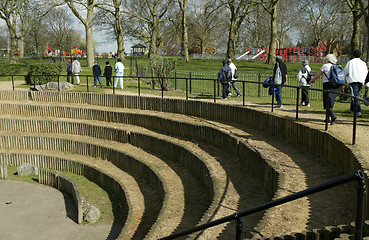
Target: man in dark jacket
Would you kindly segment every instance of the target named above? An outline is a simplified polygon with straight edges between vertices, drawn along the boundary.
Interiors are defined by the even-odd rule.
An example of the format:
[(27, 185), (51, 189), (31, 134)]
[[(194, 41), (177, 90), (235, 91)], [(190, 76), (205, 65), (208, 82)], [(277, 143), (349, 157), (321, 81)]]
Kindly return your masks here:
[(230, 67), (228, 65), (227, 60), (224, 60), (223, 62), (223, 66), (220, 71), (218, 75), (218, 80), (221, 82), (222, 86), (222, 99), (227, 99), (230, 92), (230, 82), (232, 79), (232, 71)]
[(275, 95), (277, 103), (277, 108), (283, 108), (282, 101), (282, 87), (283, 85), (287, 85), (288, 78), (286, 65), (285, 64), (282, 60), (282, 56), (276, 56), (276, 63), (274, 68), (273, 75), (274, 83), (278, 84), (275, 89)]
[(106, 65), (104, 69), (104, 77), (106, 77), (106, 86), (109, 86), (110, 83), (112, 86), (111, 76), (112, 78), (112, 68), (109, 64), (109, 61), (106, 61)]
[(101, 69), (99, 65), (98, 66), (97, 61), (95, 61), (93, 67), (94, 83), (94, 87), (96, 87), (97, 81), (98, 79), (100, 86), (100, 88), (102, 88), (101, 75)]
[[(70, 79), (72, 75), (72, 65), (71, 60), (69, 57), (67, 60), (67, 81), (69, 84), (70, 80)], [(73, 79), (72, 77), (72, 84), (74, 84)]]

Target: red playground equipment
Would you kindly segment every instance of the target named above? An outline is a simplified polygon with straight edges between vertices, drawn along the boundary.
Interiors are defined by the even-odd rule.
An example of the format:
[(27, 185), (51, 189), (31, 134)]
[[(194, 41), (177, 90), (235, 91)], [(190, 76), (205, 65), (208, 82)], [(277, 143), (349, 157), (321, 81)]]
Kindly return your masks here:
[[(283, 57), (283, 61), (288, 62), (300, 62), (305, 59), (310, 62), (321, 63), (326, 54), (326, 47), (288, 47), (276, 49), (276, 55), (280, 55)], [(247, 52), (239, 57), (240, 58), (247, 54), (248, 60), (253, 61), (267, 61), (269, 53), (269, 48), (250, 48)]]

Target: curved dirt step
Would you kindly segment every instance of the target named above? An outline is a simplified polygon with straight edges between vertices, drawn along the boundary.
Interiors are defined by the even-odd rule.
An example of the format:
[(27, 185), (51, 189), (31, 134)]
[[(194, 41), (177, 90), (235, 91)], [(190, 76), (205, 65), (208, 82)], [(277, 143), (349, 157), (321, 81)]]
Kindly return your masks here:
[[(226, 176), (224, 172), (219, 165), (216, 160), (209, 155), (201, 151), (197, 151), (197, 153), (200, 157), (200, 159), (204, 159), (205, 162), (213, 162), (211, 163), (207, 163), (208, 167), (212, 170), (214, 176), (213, 177), (219, 185), (220, 182), (222, 186), (227, 186), (226, 191), (227, 189), (228, 195), (223, 189), (219, 195), (219, 190), (216, 190), (218, 198), (214, 199), (211, 208), (203, 218), (202, 222), (206, 222), (208, 218), (217, 218), (231, 214), (235, 211), (230, 209), (237, 209), (238, 196), (234, 189), (232, 185), (228, 180), (219, 178), (220, 175)], [(46, 128), (49, 126), (59, 126), (59, 127), (56, 127), (56, 132), (60, 132), (64, 128), (60, 126), (65, 126), (65, 122), (59, 121), (54, 121), (52, 122), (44, 120), (25, 120), (18, 117), (15, 119), (1, 119), (2, 124), (1, 128), (9, 130), (20, 130), (25, 131), (25, 130), (45, 132), (53, 132), (54, 127)], [(132, 130), (138, 131), (139, 128), (143, 132), (150, 133), (156, 135), (156, 138), (160, 138), (164, 139), (168, 137), (138, 127), (128, 126), (128, 127), (133, 135)], [(188, 221), (182, 221), (183, 228), (188, 225)], [(74, 122), (73, 125), (76, 129), (82, 129), (80, 126), (78, 127), (76, 122)], [(161, 229), (154, 226), (153, 230), (154, 229), (158, 229), (157, 232), (163, 233), (164, 232), (159, 230)], [(187, 145), (190, 143), (182, 140), (182, 145)], [(171, 141), (178, 141), (180, 140), (171, 137)], [(193, 219), (193, 216), (187, 212), (188, 217)], [(182, 147), (185, 151), (192, 151), (194, 147), (190, 150)], [(218, 228), (219, 234), (224, 226), (223, 227)], [(162, 142), (154, 146), (162, 145), (165, 142)], [(223, 202), (219, 202), (220, 198), (224, 198)], [(131, 136), (132, 140), (133, 138), (138, 135), (136, 134)], [(82, 126), (89, 126), (91, 125), (86, 123)], [(91, 132), (92, 131), (87, 131), (86, 135)], [(146, 138), (150, 137), (147, 134), (145, 137)], [(187, 197), (187, 202), (189, 202), (189, 197)], [(216, 233), (212, 229), (212, 234)], [(156, 139), (151, 138), (152, 142)], [(170, 143), (168, 144), (172, 145), (175, 143)], [(172, 158), (175, 156), (167, 156)], [(165, 141), (167, 144), (168, 142), (166, 139)], [(136, 141), (137, 144), (140, 140)], [(9, 126), (8, 128), (5, 126)], [(36, 129), (32, 128), (35, 127)], [(190, 186), (189, 184), (186, 185)]]
[[(50, 157), (63, 160), (64, 159), (75, 162), (81, 163), (94, 168), (114, 178), (118, 183), (122, 185), (125, 194), (124, 198), (127, 200), (128, 209), (125, 209), (128, 213), (125, 218), (126, 222), (121, 222), (123, 214), (116, 213), (118, 218), (114, 220), (114, 225), (122, 225), (120, 233), (124, 233), (125, 239), (131, 239), (136, 232), (141, 222), (145, 210), (144, 197), (137, 183), (132, 176), (124, 172), (108, 161), (102, 161), (95, 158), (85, 156), (70, 154), (66, 155), (65, 153), (52, 151), (54, 152), (40, 150), (6, 149), (0, 149), (0, 154), (13, 154), (15, 159), (19, 159), (19, 165), (22, 159), (28, 159), (25, 162), (31, 163), (33, 161), (37, 161), (38, 158)], [(117, 231), (117, 226), (111, 228)], [(56, 166), (61, 167), (61, 164)], [(61, 169), (53, 169), (56, 170), (63, 170)], [(28, 156), (30, 157), (24, 157), (24, 155)], [(4, 161), (6, 164), (7, 160)]]
[[(148, 200), (144, 203), (151, 203), (152, 209), (146, 206), (146, 211), (143, 218), (143, 223), (146, 219), (146, 214), (148, 219), (152, 219), (154, 222), (146, 223), (145, 228), (149, 229), (155, 224), (154, 230), (162, 226), (166, 226), (162, 233), (156, 233), (167, 235), (174, 231), (181, 221), (184, 210), (184, 192), (182, 183), (178, 176), (161, 160), (131, 145), (108, 141), (101, 140), (88, 137), (75, 136), (71, 136), (60, 134), (54, 134), (55, 137), (49, 137), (49, 134), (16, 132), (0, 132), (0, 138), (4, 137), (8, 140), (3, 141), (2, 148), (21, 148), (25, 149), (34, 148), (39, 148), (46, 145), (46, 150), (71, 152), (75, 154), (81, 154), (104, 159), (104, 156), (115, 165), (121, 168), (125, 165), (121, 160), (127, 161), (129, 159), (114, 159), (118, 157), (128, 156), (132, 161), (139, 161), (142, 167), (146, 166), (145, 168), (153, 172), (148, 175), (140, 170), (136, 172), (131, 168), (125, 169), (121, 169), (138, 178), (146, 179), (144, 185), (151, 184), (155, 190), (157, 195), (161, 196), (162, 200), (161, 209), (158, 214), (153, 220), (152, 215), (156, 211), (157, 207), (152, 206), (153, 202), (151, 201), (154, 196), (147, 196)], [(117, 152), (118, 156), (108, 156), (100, 154), (107, 154), (107, 152)], [(137, 234), (141, 235), (146, 231), (143, 229), (138, 229)], [(83, 145), (88, 147), (85, 149), (81, 149)], [(5, 146), (5, 142), (10, 144)], [(176, 205), (171, 205), (174, 201)], [(152, 234), (150, 229), (149, 236)], [(108, 151), (104, 153), (104, 149)], [(159, 178), (159, 181), (154, 179)]]

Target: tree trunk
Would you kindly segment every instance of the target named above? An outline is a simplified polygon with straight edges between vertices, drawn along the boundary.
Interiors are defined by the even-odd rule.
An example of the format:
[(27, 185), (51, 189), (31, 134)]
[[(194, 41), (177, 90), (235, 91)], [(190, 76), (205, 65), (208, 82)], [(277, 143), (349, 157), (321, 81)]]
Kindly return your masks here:
[(149, 50), (149, 54), (148, 56), (149, 58), (154, 55), (156, 55), (158, 54), (157, 47), (157, 41), (158, 35), (159, 23), (155, 15), (153, 19), (152, 30), (152, 34), (150, 44)]
[(24, 57), (24, 37), (21, 37), (19, 40), (19, 57), (22, 58)]
[(85, 27), (86, 31), (86, 43), (87, 61), (87, 65), (88, 67), (92, 67), (94, 63), (94, 59), (95, 55), (93, 37), (93, 33), (92, 29), (93, 25), (93, 11), (94, 5), (91, 5), (87, 7), (87, 14)]
[(278, 1), (273, 1), (272, 4), (272, 8), (270, 12), (271, 18), (271, 31), (270, 38), (269, 53), (268, 57), (267, 64), (275, 64), (276, 60), (276, 48), (277, 30), (277, 5)]
[(188, 43), (188, 34), (187, 15), (187, 0), (183, 0), (183, 5), (181, 5), (182, 15), (182, 40), (181, 49), (181, 61), (184, 62), (189, 62)]
[(227, 50), (227, 58), (234, 59), (235, 53), (235, 49), (236, 31), (236, 23), (234, 18), (232, 17), (230, 25), (229, 37), (228, 41)]
[(351, 55), (353, 51), (360, 48), (360, 20), (361, 16), (359, 11), (356, 9), (359, 9), (360, 6), (358, 1), (355, 1), (355, 9), (352, 10), (353, 24), (353, 30), (351, 40)]
[(123, 30), (121, 22), (120, 8), (116, 8), (115, 11), (115, 17), (116, 23), (115, 23), (117, 42), (117, 52), (118, 58), (125, 59), (124, 50), (124, 43), (123, 34)]
[(11, 48), (10, 53), (10, 64), (17, 64), (18, 62), (18, 39), (15, 35), (15, 33), (10, 33)]

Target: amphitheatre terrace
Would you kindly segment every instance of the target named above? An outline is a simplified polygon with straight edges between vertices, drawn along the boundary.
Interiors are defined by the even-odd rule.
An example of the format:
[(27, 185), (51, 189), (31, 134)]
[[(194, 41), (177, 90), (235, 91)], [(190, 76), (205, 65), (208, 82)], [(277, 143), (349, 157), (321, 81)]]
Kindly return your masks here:
[[(0, 185), (2, 192), (0, 212), (14, 206), (13, 212), (8, 211), (0, 217), (0, 225), (8, 227), (4, 234), (9, 238), (37, 239), (157, 239), (267, 202), (305, 189), (358, 170), (363, 170), (367, 182), (368, 148), (359, 150), (366, 142), (368, 130), (366, 124), (358, 126), (358, 145), (352, 146), (344, 136), (345, 131), (350, 131), (350, 125), (340, 120), (330, 131), (323, 131), (323, 126), (308, 120), (308, 114), (297, 121), (291, 117), (287, 106), (284, 112), (270, 113), (255, 105), (243, 106), (202, 101), (142, 96), (62, 92), (3, 91), (0, 94), (0, 164), (14, 165), (18, 166), (26, 162), (46, 169), (83, 175), (119, 199), (119, 207), (114, 208), (114, 222), (77, 225), (72, 214), (76, 214), (58, 191), (47, 191), (39, 185), (24, 184), (23, 189), (18, 183), (1, 180)], [(348, 239), (353, 232), (352, 223), (355, 219), (356, 197), (356, 184), (347, 184), (243, 218), (243, 239)], [(189, 239), (235, 239), (235, 221), (189, 235)], [(25, 227), (20, 229), (13, 214), (24, 211), (24, 216), (31, 208), (39, 208), (38, 215), (25, 220)], [(69, 214), (60, 211), (42, 220), (44, 210), (56, 208), (65, 208)], [(45, 206), (48, 199), (59, 193), (59, 199), (54, 201), (55, 206)], [(28, 197), (34, 203), (30, 205), (25, 201), (17, 200), (16, 196)], [(13, 199), (11, 204), (5, 205), (6, 197)], [(38, 197), (33, 197), (30, 191), (39, 191)], [(364, 216), (368, 217), (367, 199)], [(369, 236), (366, 224), (364, 235)]]

